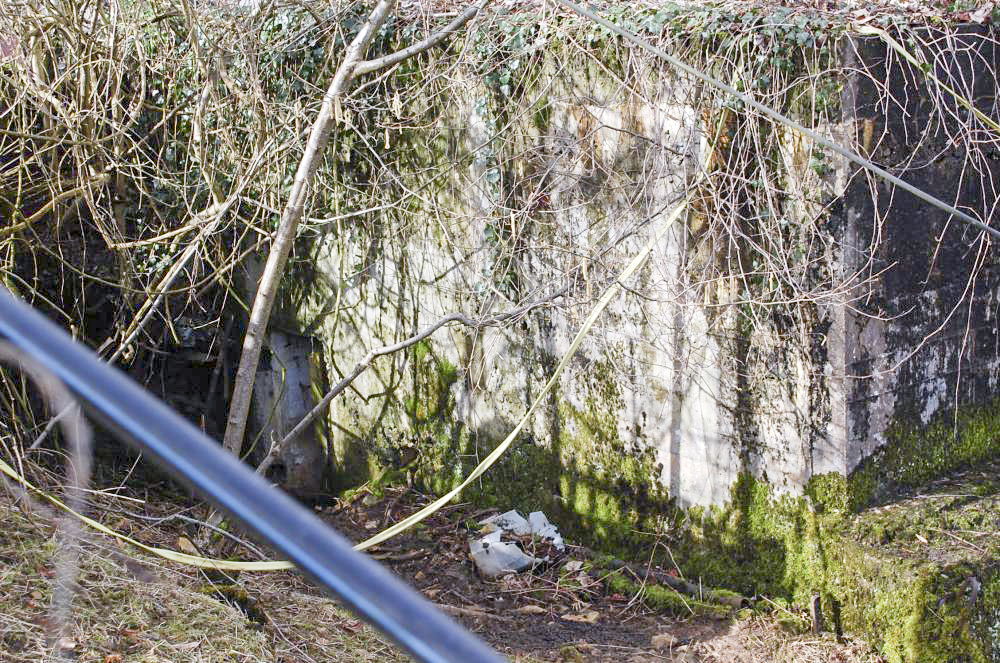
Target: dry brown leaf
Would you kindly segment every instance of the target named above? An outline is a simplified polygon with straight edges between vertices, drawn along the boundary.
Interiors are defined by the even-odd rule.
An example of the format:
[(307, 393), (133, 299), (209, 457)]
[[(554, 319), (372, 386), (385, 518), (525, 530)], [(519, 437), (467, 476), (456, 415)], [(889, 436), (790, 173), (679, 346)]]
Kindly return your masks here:
[(594, 624), (598, 621), (600, 614), (596, 611), (592, 610), (580, 613), (566, 614), (561, 616), (562, 619), (570, 622)]
[(200, 557), (201, 553), (191, 540), (183, 536), (178, 537), (176, 542), (178, 550), (185, 554)]
[(544, 614), (548, 612), (544, 607), (532, 604), (530, 604), (518, 608), (514, 611), (523, 614)]
[(655, 634), (651, 637), (651, 646), (656, 649), (671, 649), (677, 644), (678, 640), (675, 636), (669, 633), (661, 633)]
[(358, 620), (345, 620), (337, 624), (340, 628), (351, 633), (356, 633), (361, 627), (361, 622)]

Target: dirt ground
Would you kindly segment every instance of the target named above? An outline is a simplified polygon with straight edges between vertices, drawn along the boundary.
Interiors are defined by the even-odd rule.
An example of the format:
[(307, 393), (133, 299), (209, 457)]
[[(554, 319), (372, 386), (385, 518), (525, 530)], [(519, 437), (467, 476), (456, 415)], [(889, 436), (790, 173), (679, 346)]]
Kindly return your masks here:
[[(372, 554), (449, 613), (512, 660), (613, 662), (702, 661), (707, 663), (784, 661), (879, 662), (862, 642), (837, 642), (833, 636), (795, 633), (808, 628), (808, 620), (799, 614), (771, 615), (733, 608), (707, 615), (692, 604), (689, 613), (678, 616), (658, 613), (645, 604), (641, 583), (636, 592), (626, 595), (609, 588), (605, 571), (585, 571), (595, 563), (595, 553), (569, 543), (561, 556), (548, 547), (543, 551), (556, 559), (528, 573), (512, 574), (493, 580), (480, 577), (468, 555), (468, 541), (476, 535), (475, 524), (498, 511), (476, 509), (474, 505), (459, 503), (433, 515), (419, 527), (373, 550)], [(353, 540), (361, 540), (421, 507), (426, 499), (412, 492), (400, 490), (322, 509), (322, 518)], [(676, 570), (648, 569), (641, 563), (629, 563), (647, 577), (678, 574)]]
[[(163, 562), (103, 535), (89, 533), (80, 553), (78, 584), (70, 619), (57, 620), (51, 607), (58, 567), (66, 552), (56, 529), (57, 516), (52, 508), (20, 495), (9, 486), (0, 490), (0, 517), (6, 525), (0, 532), (0, 662), (36, 661), (56, 650), (70, 660), (104, 663), (178, 663), (220, 661), (284, 663), (368, 661), (375, 663), (408, 660), (373, 631), (292, 573), (243, 574), (228, 580), (209, 578), (197, 570)], [(371, 551), (372, 555), (424, 593), (432, 602), (486, 640), (512, 661), (533, 662), (788, 662), (875, 663), (882, 660), (859, 641), (838, 641), (830, 634), (808, 634), (808, 621), (801, 615), (763, 609), (766, 604), (705, 614), (695, 608), (679, 616), (659, 613), (648, 606), (641, 587), (627, 595), (609, 588), (605, 572), (589, 571), (595, 561), (590, 551), (569, 545), (564, 555), (533, 571), (490, 580), (479, 577), (468, 555), (468, 539), (475, 534), (475, 523), (494, 512), (459, 503), (448, 507), (412, 530)], [(96, 492), (93, 514), (109, 526), (152, 545), (176, 548), (201, 512), (182, 495), (139, 496)], [(359, 541), (425, 504), (428, 499), (411, 491), (397, 490), (316, 508), (319, 515), (350, 538)], [(236, 554), (243, 559), (257, 558), (250, 542)]]

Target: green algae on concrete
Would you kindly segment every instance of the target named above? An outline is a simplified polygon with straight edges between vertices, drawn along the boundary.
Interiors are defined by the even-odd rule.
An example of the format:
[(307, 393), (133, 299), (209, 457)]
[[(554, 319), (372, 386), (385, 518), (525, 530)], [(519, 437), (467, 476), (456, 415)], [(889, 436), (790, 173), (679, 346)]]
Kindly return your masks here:
[[(621, 439), (615, 414), (623, 403), (610, 358), (591, 363), (583, 375), (582, 400), (574, 407), (558, 394), (552, 396), (545, 423), (550, 427), (544, 440), (525, 432), (489, 471), (489, 476), (467, 488), (462, 498), (503, 509), (542, 510), (571, 540), (617, 552), (631, 552), (646, 544), (637, 533), (662, 531), (664, 516), (673, 513), (672, 503), (656, 481), (657, 470), (652, 449), (642, 449)], [(407, 430), (419, 449), (419, 459), (412, 468), (412, 479), (427, 490), (439, 495), (457, 486), (492, 448), (498, 432), (508, 430), (515, 422), (492, 423), (480, 430), (455, 419), (455, 385), (463, 377), (451, 362), (435, 355), (432, 344), (417, 344), (411, 364), (411, 384), (404, 402), (406, 423), (383, 424), (386, 429)], [(393, 463), (393, 453), (383, 453), (370, 468), (370, 476), (382, 476), (382, 467)], [(538, 365), (553, 365), (554, 361), (541, 357)], [(538, 384), (547, 379), (542, 370)]]
[(801, 608), (817, 603), (825, 629), (861, 634), (892, 663), (1000, 662), (1000, 600), (1000, 542), (994, 532), (1000, 518), (1000, 498), (996, 478), (1000, 463), (995, 462), (956, 474), (892, 504), (852, 514), (847, 510), (850, 483), (838, 474), (816, 477), (802, 497), (775, 496), (768, 484), (745, 477), (739, 482), (730, 505), (701, 512), (699, 525), (690, 527), (691, 540), (679, 540), (672, 551), (689, 576), (700, 576), (708, 582), (790, 599)]
[(957, 416), (947, 412), (941, 414), (927, 427), (908, 426), (898, 422), (890, 429), (889, 442), (868, 458), (851, 474), (849, 493), (850, 507), (857, 509), (890, 497), (896, 490), (912, 488), (963, 466), (982, 462), (1000, 454), (1000, 399), (988, 405), (962, 407)]

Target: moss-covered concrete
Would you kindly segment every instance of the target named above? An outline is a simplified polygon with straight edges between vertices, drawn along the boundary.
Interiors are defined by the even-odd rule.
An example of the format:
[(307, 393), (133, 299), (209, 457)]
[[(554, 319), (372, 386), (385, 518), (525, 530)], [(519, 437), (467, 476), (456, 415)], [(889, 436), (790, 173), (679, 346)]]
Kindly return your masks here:
[[(699, 579), (707, 587), (728, 587), (748, 596), (767, 596), (803, 609), (818, 602), (824, 629), (863, 635), (892, 663), (1000, 662), (1000, 649), (994, 644), (1000, 634), (1000, 539), (994, 535), (1000, 515), (1000, 465), (994, 464), (963, 470), (886, 504), (854, 513), (850, 507), (858, 499), (853, 478), (832, 474), (813, 478), (804, 496), (777, 496), (770, 485), (745, 476), (735, 485), (731, 502), (721, 507), (678, 510), (664, 494), (650, 495), (643, 473), (651, 469), (640, 462), (624, 464), (636, 483), (609, 481), (599, 468), (614, 455), (613, 434), (597, 420), (564, 405), (567, 422), (578, 416), (592, 425), (581, 440), (563, 437), (563, 461), (525, 436), (468, 497), (486, 504), (527, 509), (543, 508), (571, 540), (630, 555), (649, 548), (642, 531), (659, 532), (687, 577)], [(666, 587), (651, 587), (643, 595), (651, 607), (675, 614), (731, 614), (731, 610), (712, 602), (694, 601)], [(440, 471), (421, 470), (422, 477), (437, 477), (434, 488), (442, 490), (460, 475), (443, 464)], [(587, 449), (608, 449), (584, 461), (566, 463), (577, 441)], [(637, 589), (627, 577), (612, 574), (610, 586), (624, 592)], [(467, 446), (441, 445), (440, 450), (469, 451)], [(970, 452), (968, 462), (981, 458)]]
[[(662, 531), (665, 521), (676, 512), (666, 490), (656, 480), (658, 471), (652, 449), (627, 448), (619, 433), (616, 413), (620, 410), (622, 397), (614, 377), (612, 360), (604, 359), (592, 364), (581, 375), (583, 399), (573, 404), (556, 394), (550, 398), (549, 441), (543, 441), (525, 433), (490, 470), (487, 478), (466, 490), (464, 497), (485, 505), (543, 511), (573, 540), (623, 554), (634, 553), (648, 544), (641, 534)], [(455, 406), (451, 385), (458, 379), (451, 364), (437, 360), (433, 365), (421, 357), (429, 371), (407, 404), (408, 424), (415, 431), (421, 453), (413, 477), (428, 490), (440, 494), (460, 483), (493, 447), (484, 445), (476, 430), (448, 418)]]
[[(968, 408), (951, 427), (944, 420), (931, 424), (922, 438), (916, 431), (897, 439), (879, 455), (884, 465), (865, 465), (849, 478), (835, 473), (812, 478), (803, 496), (777, 495), (771, 485), (744, 475), (734, 487), (730, 503), (719, 507), (678, 509), (665, 492), (650, 488), (655, 467), (650, 455), (624, 451), (616, 420), (610, 413), (619, 397), (609, 366), (594, 366), (583, 382), (594, 398), (572, 404), (557, 396), (552, 403), (559, 417), (556, 443), (548, 447), (526, 434), (466, 498), (504, 508), (544, 509), (572, 541), (632, 555), (650, 545), (641, 532), (659, 533), (685, 574), (709, 587), (728, 587), (748, 596), (767, 595), (801, 608), (818, 603), (825, 629), (864, 635), (891, 662), (1000, 661), (993, 644), (1000, 631), (1000, 546), (992, 532), (1000, 518), (1000, 485), (995, 466), (963, 471), (930, 487), (927, 480), (997, 455), (993, 408)], [(477, 450), (469, 431), (449, 427), (444, 416), (420, 421), (435, 443), (424, 454), (418, 476), (438, 493), (455, 484), (486, 450)], [(666, 587), (647, 588), (643, 597), (652, 607), (677, 614), (729, 614), (724, 606), (689, 599)], [(424, 404), (411, 409), (412, 413), (446, 412), (452, 404), (439, 389), (451, 380), (450, 365), (442, 364), (441, 379), (428, 379)], [(876, 495), (896, 495), (896, 502), (857, 512)], [(636, 589), (621, 574), (610, 576), (611, 586), (627, 592)], [(900, 495), (918, 485), (933, 494)]]
[(1000, 661), (996, 635), (1000, 629), (1000, 605), (997, 601), (997, 588), (1000, 581), (1000, 543), (994, 533), (1000, 514), (1000, 499), (996, 477), (997, 465), (995, 461), (974, 469), (968, 469), (915, 490), (889, 504), (871, 508), (849, 518), (827, 546), (828, 572), (828, 592), (839, 601), (844, 627), (870, 635), (890, 661), (933, 661)]
[(856, 509), (891, 497), (896, 491), (914, 488), (964, 465), (979, 463), (994, 457), (1000, 452), (1000, 399), (987, 405), (962, 407), (957, 416), (947, 412), (941, 414), (927, 427), (914, 426), (899, 422), (890, 428), (889, 442), (864, 461), (851, 475), (849, 491), (849, 505)]
[(745, 477), (735, 489), (733, 502), (722, 508), (689, 513), (690, 525), (672, 549), (687, 574), (700, 576), (709, 584), (738, 587), (743, 592), (785, 597), (794, 605), (804, 608), (818, 603), (825, 629), (861, 634), (892, 663), (1000, 662), (1000, 601), (1000, 541), (994, 533), (1000, 518), (1000, 483), (996, 478), (1000, 465), (995, 462), (962, 471), (884, 505), (853, 513), (847, 509), (851, 496), (850, 481), (839, 475), (816, 477), (803, 497), (775, 497), (768, 485)]

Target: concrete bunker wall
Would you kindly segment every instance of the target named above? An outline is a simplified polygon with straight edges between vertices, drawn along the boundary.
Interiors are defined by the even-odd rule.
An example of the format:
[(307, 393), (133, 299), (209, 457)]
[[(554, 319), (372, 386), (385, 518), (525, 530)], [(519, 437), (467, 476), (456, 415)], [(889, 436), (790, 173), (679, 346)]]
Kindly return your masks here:
[[(862, 467), (881, 477), (862, 491), (874, 498), (899, 486), (925, 481), (955, 465), (987, 459), (996, 453), (997, 430), (974, 430), (993, 418), (1000, 363), (997, 322), (999, 285), (995, 247), (973, 229), (903, 193), (894, 193), (886, 184), (857, 176), (838, 202), (832, 221), (842, 241), (839, 268), (847, 272), (877, 274), (871, 285), (851, 293), (853, 300), (834, 315), (836, 333), (842, 340), (830, 358), (835, 372), (845, 376), (834, 401), (835, 418), (844, 422), (843, 444), (848, 472)], [(901, 63), (879, 38), (857, 39), (850, 55), (867, 74), (855, 77), (845, 94), (845, 113), (853, 113), (856, 125), (874, 135), (868, 152), (873, 160), (941, 199), (956, 203), (989, 218), (996, 204), (1000, 167), (995, 151), (977, 152), (966, 147), (982, 135), (964, 107), (931, 85), (921, 71)], [(953, 57), (936, 60), (932, 72), (943, 80), (965, 79), (963, 94), (985, 112), (996, 108), (998, 50), (990, 28), (975, 26), (964, 29), (952, 44)], [(922, 34), (928, 42), (943, 38), (941, 33), (929, 29)], [(875, 236), (880, 239), (877, 252), (864, 252)]]
[[(668, 505), (710, 505), (726, 503), (741, 476), (752, 476), (783, 492), (800, 493), (813, 476), (832, 472), (849, 475), (886, 447), (903, 458), (912, 435), (970, 407), (987, 406), (1000, 373), (1000, 343), (996, 341), (997, 262), (973, 232), (829, 156), (823, 169), (810, 166), (816, 147), (782, 130), (781, 149), (791, 223), (811, 224), (824, 245), (816, 277), (846, 285), (808, 307), (769, 307), (763, 315), (746, 316), (737, 279), (701, 278), (705, 257), (698, 209), (668, 233), (627, 293), (610, 307), (563, 377), (556, 394), (478, 491), (525, 508), (546, 508), (564, 523), (574, 520), (601, 537), (657, 519)], [(332, 233), (312, 243), (313, 279), (295, 286), (300, 298), (289, 323), (320, 339), (331, 384), (370, 349), (411, 335), (453, 310), (484, 318), (510, 309), (507, 299), (556, 299), (511, 326), (444, 330), (407, 353), (378, 361), (330, 411), (327, 446), (340, 473), (355, 479), (416, 449), (419, 479), (439, 491), (452, 485), (511, 429), (545, 381), (597, 296), (675, 204), (684, 186), (705, 162), (714, 121), (695, 108), (693, 83), (665, 72), (643, 72), (639, 82), (619, 79), (593, 63), (548, 62), (535, 85), (507, 97), (470, 76), (439, 117), (437, 150), (417, 155), (427, 163), (455, 163), (450, 179), (431, 194), (453, 211), (446, 219), (411, 210), (411, 233), (350, 242)], [(926, 96), (927, 81), (874, 38), (848, 39), (842, 46), (840, 117), (822, 129), (943, 199), (987, 210), (996, 203), (996, 161), (974, 162), (956, 137), (965, 136), (950, 103), (932, 104)], [(978, 62), (997, 63), (993, 43), (971, 28), (956, 60), (943, 66), (968, 73), (977, 104), (992, 108), (996, 82)], [(880, 477), (869, 468), (863, 500), (907, 476)], [(519, 178), (534, 185), (511, 193), (504, 183)]]

